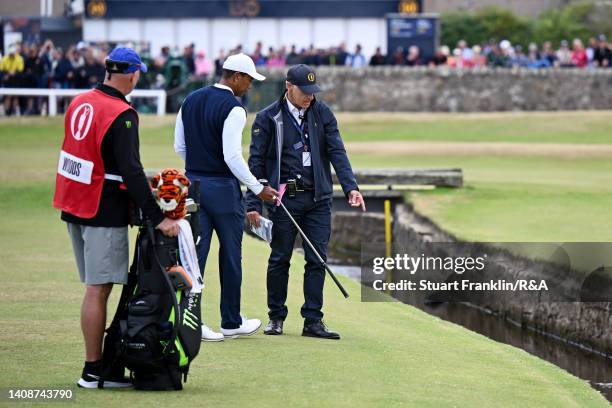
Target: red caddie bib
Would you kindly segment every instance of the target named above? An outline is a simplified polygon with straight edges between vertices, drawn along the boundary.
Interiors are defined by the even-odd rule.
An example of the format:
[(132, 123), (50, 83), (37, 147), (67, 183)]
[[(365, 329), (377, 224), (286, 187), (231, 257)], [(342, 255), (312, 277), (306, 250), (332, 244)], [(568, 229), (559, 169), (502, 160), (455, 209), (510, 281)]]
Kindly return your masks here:
[(101, 151), (102, 142), (106, 133), (111, 125), (120, 114), (132, 107), (121, 99), (108, 95), (101, 91), (95, 89), (79, 95), (72, 101), (65, 115), (65, 132), (56, 177), (56, 185), (53, 203), (54, 207), (81, 218), (93, 218), (97, 213), (105, 177), (105, 171)]

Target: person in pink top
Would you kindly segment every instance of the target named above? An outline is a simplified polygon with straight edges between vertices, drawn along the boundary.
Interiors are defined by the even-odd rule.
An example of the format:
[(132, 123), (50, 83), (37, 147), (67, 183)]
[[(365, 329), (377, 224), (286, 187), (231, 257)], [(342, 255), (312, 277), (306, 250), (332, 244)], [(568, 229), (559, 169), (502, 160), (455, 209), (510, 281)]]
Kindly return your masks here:
[(580, 39), (574, 39), (572, 45), (572, 51), (571, 58), (574, 65), (579, 68), (583, 68), (587, 66), (588, 62), (588, 57), (586, 51), (582, 42)]
[(195, 74), (198, 78), (203, 79), (207, 79), (212, 71), (212, 63), (206, 56), (205, 51), (199, 51), (194, 62), (195, 66)]
[(285, 59), (281, 52), (275, 52), (271, 46), (269, 49), (268, 59), (266, 65), (271, 68), (280, 67), (284, 67), (286, 66)]

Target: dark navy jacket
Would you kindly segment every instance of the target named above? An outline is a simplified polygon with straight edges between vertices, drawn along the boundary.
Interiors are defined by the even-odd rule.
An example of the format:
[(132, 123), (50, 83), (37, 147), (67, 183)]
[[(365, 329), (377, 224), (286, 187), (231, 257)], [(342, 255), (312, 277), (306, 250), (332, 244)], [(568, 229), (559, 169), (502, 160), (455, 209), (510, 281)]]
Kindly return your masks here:
[[(308, 121), (309, 137), (311, 145), (311, 157), (315, 188), (315, 200), (318, 201), (332, 198), (333, 193), (332, 177), (330, 164), (333, 166), (345, 194), (353, 190), (358, 190), (358, 186), (345, 150), (337, 125), (335, 116), (327, 105), (315, 99), (309, 108), (306, 117)], [(284, 126), (292, 126), (292, 123), (283, 123), (282, 109), (286, 109), (287, 103), (284, 95), (279, 100), (258, 113), (252, 127), (251, 135), (250, 154), (248, 162), (252, 174), (259, 179), (267, 179), (271, 187), (278, 189), (280, 180), (280, 161), (282, 149)], [(246, 211), (257, 211), (262, 214), (262, 201), (249, 190), (246, 196)]]

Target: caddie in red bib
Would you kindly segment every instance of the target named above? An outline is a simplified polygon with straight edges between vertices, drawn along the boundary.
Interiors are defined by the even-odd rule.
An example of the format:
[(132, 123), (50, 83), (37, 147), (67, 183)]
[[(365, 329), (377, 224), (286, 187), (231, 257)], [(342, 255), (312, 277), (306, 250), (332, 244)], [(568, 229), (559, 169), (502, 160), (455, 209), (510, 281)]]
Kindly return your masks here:
[(110, 126), (121, 113), (133, 108), (122, 100), (95, 89), (77, 96), (70, 105), (65, 116), (65, 134), (57, 170), (55, 195), (53, 203), (56, 208), (82, 218), (93, 218), (97, 213), (105, 177), (119, 181), (121, 176), (105, 173), (104, 163), (102, 159), (101, 148), (103, 140)]
[(139, 79), (140, 72), (147, 72), (147, 68), (133, 48), (116, 47), (105, 60), (106, 73), (104, 82), (74, 98), (66, 112), (64, 138), (59, 157), (53, 206), (61, 210), (61, 219), (66, 223), (81, 282), (86, 286), (81, 309), (81, 325), (85, 346), (85, 362), (78, 386), (86, 388), (97, 388), (102, 380), (104, 388), (131, 387), (131, 380), (124, 378), (124, 366), (118, 363), (110, 363), (103, 367), (102, 355), (107, 303), (114, 284), (127, 284), (129, 253), (128, 232), (130, 201), (140, 208), (147, 219), (166, 235), (176, 236), (179, 230), (177, 222), (165, 217), (152, 195), (139, 155), (138, 116), (125, 97), (131, 93)]

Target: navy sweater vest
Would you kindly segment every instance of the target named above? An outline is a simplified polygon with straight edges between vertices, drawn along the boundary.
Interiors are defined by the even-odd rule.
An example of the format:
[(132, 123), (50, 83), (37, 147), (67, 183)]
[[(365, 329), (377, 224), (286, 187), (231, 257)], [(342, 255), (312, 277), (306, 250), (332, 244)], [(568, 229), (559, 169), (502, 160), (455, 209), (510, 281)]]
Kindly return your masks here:
[(192, 92), (185, 100), (181, 108), (182, 118), (184, 129), (186, 148), (186, 171), (205, 176), (234, 177), (224, 160), (222, 135), (224, 123), (233, 107), (243, 107), (236, 99), (231, 91), (210, 86)]

